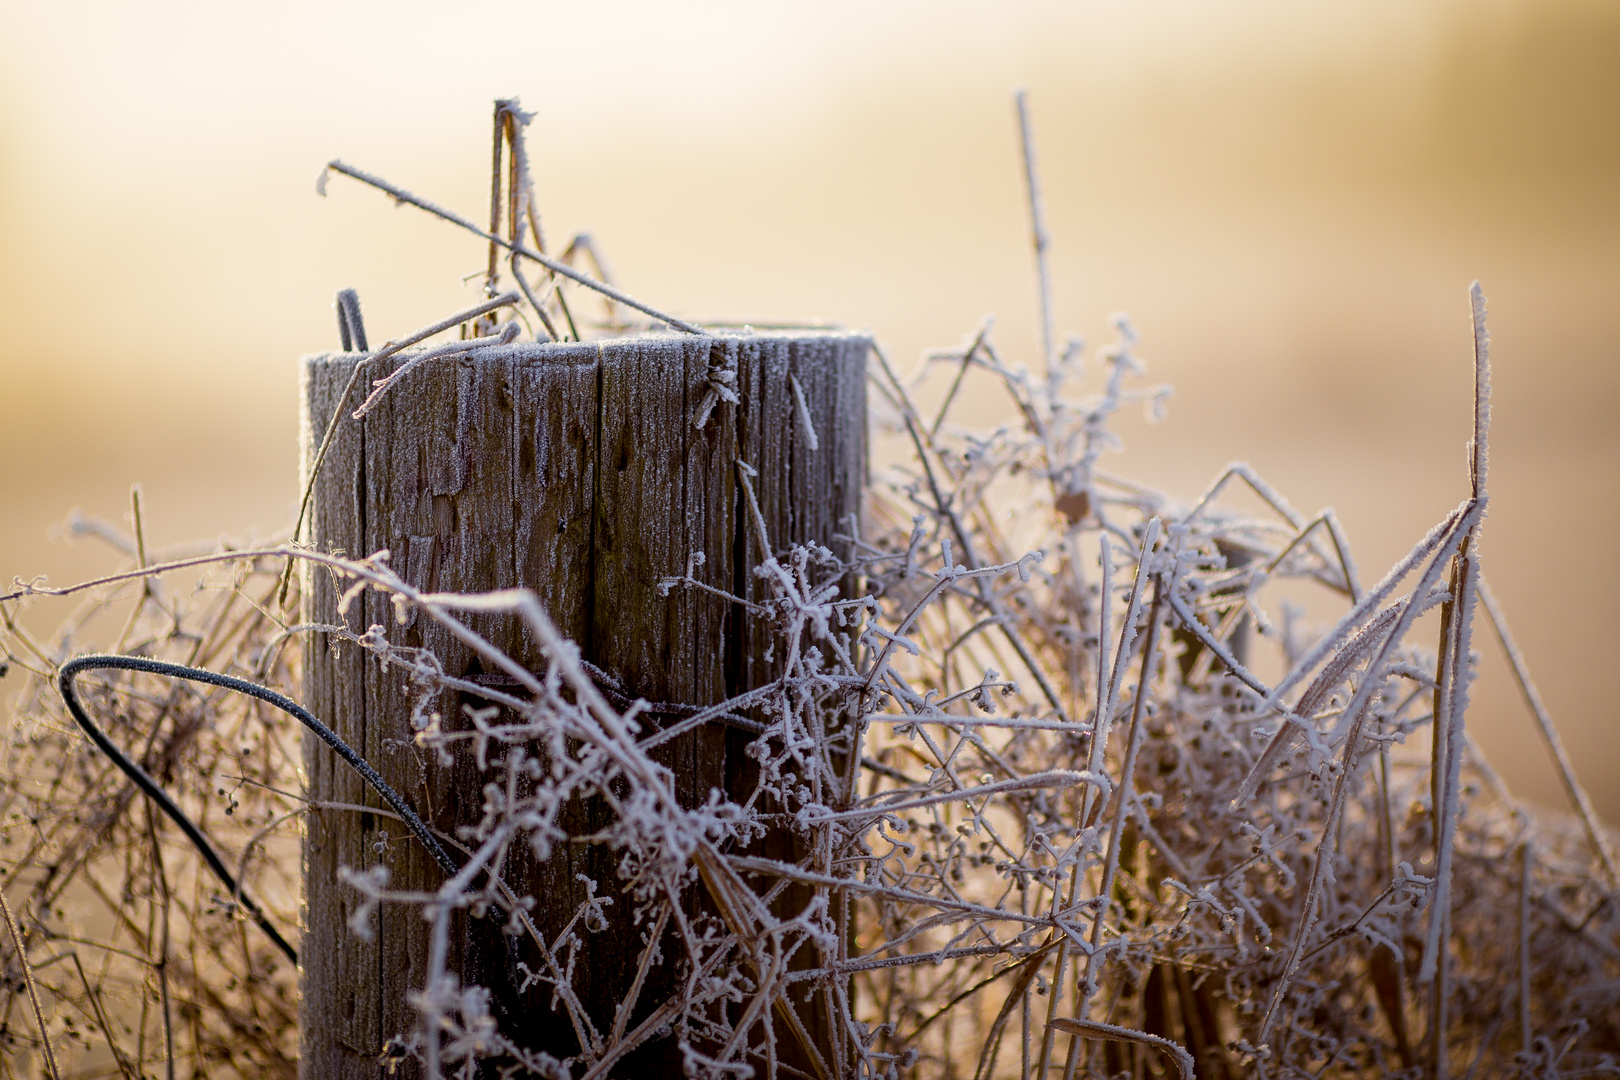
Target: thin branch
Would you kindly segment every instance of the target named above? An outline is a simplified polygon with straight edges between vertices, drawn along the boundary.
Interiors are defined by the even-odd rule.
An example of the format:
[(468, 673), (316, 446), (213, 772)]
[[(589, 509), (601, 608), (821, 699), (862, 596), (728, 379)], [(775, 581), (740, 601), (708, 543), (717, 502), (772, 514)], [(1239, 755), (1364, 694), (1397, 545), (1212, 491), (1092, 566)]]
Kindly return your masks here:
[(50, 1074), (55, 1080), (61, 1080), (54, 1051), (38, 994), (32, 967), (29, 962), (19, 928), (4, 895), (4, 890), (0, 888), (0, 914), (4, 917), (22, 973), (40, 1036), (41, 1044)]

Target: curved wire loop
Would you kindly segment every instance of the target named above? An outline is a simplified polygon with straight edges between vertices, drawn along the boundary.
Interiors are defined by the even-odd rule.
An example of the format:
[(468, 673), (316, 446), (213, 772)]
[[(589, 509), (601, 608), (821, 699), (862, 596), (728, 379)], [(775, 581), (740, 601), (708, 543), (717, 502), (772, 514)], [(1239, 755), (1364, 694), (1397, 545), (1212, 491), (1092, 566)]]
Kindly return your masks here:
[(404, 798), (388, 785), (372, 766), (320, 720), (292, 700), (259, 684), (205, 670), (133, 656), (93, 654), (72, 659), (58, 671), (58, 688), (74, 720), (97, 747), (182, 830), (213, 872), (278, 948), (296, 965), (298, 961), (296, 952), (257, 906), (242, 890), (204, 834), (145, 771), (117, 747), (88, 714), (79, 699), (75, 682), (79, 673), (105, 669), (130, 670), (213, 685), (261, 700), (294, 717), (331, 747), (393, 809), (449, 875), (459, 868)]

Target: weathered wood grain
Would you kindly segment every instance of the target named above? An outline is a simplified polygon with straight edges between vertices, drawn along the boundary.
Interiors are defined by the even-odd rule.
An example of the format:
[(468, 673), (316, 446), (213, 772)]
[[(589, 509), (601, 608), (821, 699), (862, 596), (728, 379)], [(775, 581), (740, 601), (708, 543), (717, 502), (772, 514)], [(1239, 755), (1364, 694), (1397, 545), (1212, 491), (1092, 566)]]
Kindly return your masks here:
[[(359, 940), (346, 929), (359, 898), (353, 890), (337, 888), (304, 889), (304, 931), (300, 947), (305, 993), (302, 1005), (301, 1068), (307, 1077), (357, 1075), (343, 1067), (347, 1061), (375, 1059), (383, 1044), (375, 983), (381, 979), (378, 943)], [(311, 506), (311, 532), (327, 550), (358, 554), (364, 546), (365, 521), (355, 498), (364, 481), (363, 430), (346, 423), (338, 431), (316, 483)], [(305, 703), (351, 746), (366, 745), (365, 663), (358, 650), (341, 646), (327, 634), (316, 634), (305, 651)], [(347, 812), (317, 809), (307, 817), (303, 856), (305, 882), (334, 882), (339, 866), (367, 870), (377, 858), (366, 841), (366, 827)], [(321, 357), (306, 361), (302, 401), (306, 469), (348, 378), (353, 363)], [(364, 804), (368, 794), (362, 780), (316, 739), (303, 743), (309, 797), (317, 803)], [(302, 587), (308, 620), (334, 621), (343, 586), (325, 571), (306, 565)]]
[[(535, 590), (560, 629), (634, 698), (705, 705), (777, 676), (779, 664), (764, 659), (769, 632), (740, 605), (692, 590), (657, 591), (658, 579), (683, 572), (693, 551), (706, 557), (693, 573), (705, 583), (759, 601), (767, 587), (749, 571), (764, 557), (737, 478), (740, 459), (759, 472), (753, 482), (772, 547), (810, 541), (838, 548), (834, 536), (858, 510), (865, 466), (865, 337), (817, 331), (513, 346), (418, 367), (361, 421), (344, 419), (314, 490), (312, 538), (317, 547), (362, 556), (386, 547), (393, 567), (419, 588), (472, 591), (521, 586)], [(383, 905), (370, 943), (346, 926), (359, 896), (336, 879), (338, 867), (388, 866), (392, 889), (432, 890), (441, 872), (395, 821), (379, 815), (323, 810), (312, 813), (307, 831), (301, 1074), (307, 1078), (388, 1076), (388, 1043), (415, 1024), (409, 995), (423, 984), (429, 926), (414, 907)], [(413, 718), (436, 713), (448, 731), (467, 725), (460, 694), (445, 692), (422, 702), (398, 666), (386, 670), (351, 644), (318, 634), (307, 652), (305, 698), (446, 835), (479, 819), (482, 779), (470, 754), (445, 767), (414, 745)], [(501, 920), (463, 918), (453, 929), (452, 961), (461, 980), (490, 987), (502, 1029), (561, 1058), (579, 1051), (572, 1029), (543, 984), (519, 995), (526, 943), (501, 933)], [(541, 899), (533, 917), (542, 933), (554, 937), (586, 897), (580, 874), (612, 887), (616, 858), (602, 845), (565, 842), (542, 863), (522, 844), (502, 872), (515, 891)], [(675, 773), (679, 800), (694, 806), (715, 790), (747, 793), (758, 774), (743, 752), (751, 736), (714, 725), (672, 740), (656, 752)], [(589, 938), (576, 985), (599, 1031), (607, 1032), (643, 945), (625, 901), (608, 908), (609, 927)], [(483, 676), (475, 656), (424, 617), (399, 625), (384, 598), (366, 595), (345, 614), (356, 633), (381, 623), (398, 644), (430, 649), (455, 677)], [(308, 463), (358, 356), (333, 353), (305, 359), (305, 456)], [(305, 746), (311, 800), (380, 806), (322, 745)], [(717, 407), (702, 430), (692, 423), (711, 365), (737, 365), (742, 404)], [(679, 1056), (669, 1038), (651, 1041), (621, 1062), (615, 1076), (679, 1075)], [(512, 618), (485, 614), (473, 627), (534, 671), (542, 658)], [(320, 571), (306, 577), (306, 622), (334, 622), (342, 588)], [(590, 836), (612, 820), (604, 804), (597, 800), (568, 806), (562, 823), (574, 837)], [(653, 969), (635, 1014), (643, 1017), (674, 990), (673, 963)], [(798, 859), (798, 844), (785, 832), (759, 841), (759, 851)], [(797, 914), (812, 894), (800, 888), (777, 899), (779, 914)], [(827, 1037), (824, 1003), (805, 1005), (806, 1026)], [(806, 427), (793, 387), (796, 380), (811, 420)], [(391, 1075), (417, 1075), (408, 1061)]]

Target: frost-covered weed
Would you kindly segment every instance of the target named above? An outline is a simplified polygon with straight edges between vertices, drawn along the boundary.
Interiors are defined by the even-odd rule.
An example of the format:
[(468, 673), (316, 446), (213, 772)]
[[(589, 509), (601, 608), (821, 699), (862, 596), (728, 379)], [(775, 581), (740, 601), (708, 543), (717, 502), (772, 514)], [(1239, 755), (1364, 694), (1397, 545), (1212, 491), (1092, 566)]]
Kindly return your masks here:
[[(1480, 574), (1488, 387), (1482, 298), (1475, 292), (1476, 439), (1460, 502), (1376, 585), (1363, 584), (1332, 512), (1307, 519), (1246, 466), (1232, 465), (1194, 502), (1182, 505), (1104, 470), (1112, 417), (1131, 404), (1159, 411), (1165, 392), (1143, 387), (1130, 324), (1093, 357), (1074, 343), (1037, 374), (1005, 363), (987, 326), (964, 348), (932, 357), (912, 382), (875, 354), (871, 382), (883, 436), (908, 448), (874, 483), (863, 520), (832, 549), (765, 545), (779, 678), (659, 730), (613, 696), (527, 591), (426, 595), (403, 581), (383, 553), (352, 559), (280, 545), (148, 569), (139, 541), (85, 524), (132, 556), (137, 568), (93, 589), (50, 642), (33, 641), (13, 616), (48, 590), (26, 585), (2, 597), (4, 654), (17, 682), (3, 788), (5, 884), (47, 1005), (47, 1031), (69, 1073), (143, 1075), (165, 1062), (207, 1076), (293, 1071), (293, 971), (69, 724), (52, 687), (55, 668), (80, 651), (87, 618), (135, 603), (114, 646), (292, 688), (310, 627), (291, 625), (281, 569), (292, 558), (393, 599), (400, 616), (440, 622), (517, 690), (453, 680), (433, 654), (392, 644), (390, 626), (318, 627), (406, 672), (425, 699), (450, 686), (483, 697), (466, 730), (400, 716), (439, 761), (472, 760), (488, 780), (478, 821), (454, 840), (460, 869), (432, 894), (395, 894), (380, 872), (343, 875), (368, 902), (418, 905), (434, 931), (415, 1029), (395, 1033), (389, 1052), (439, 1075), (607, 1076), (644, 1039), (674, 1037), (692, 1076), (1579, 1076), (1613, 1071), (1620, 1051), (1620, 931), (1614, 859), (1601, 824), (1532, 813), (1512, 801), (1468, 739), (1465, 719), (1480, 610), (1506, 635)], [(246, 888), (284, 927), (295, 924), (298, 817), (354, 809), (301, 799), (295, 730), (248, 700), (128, 672), (85, 681), (98, 716), (245, 869)], [(463, 908), (533, 939), (538, 962), (524, 973), (573, 1024), (580, 1048), (555, 1054), (500, 1026), (483, 987), (460, 984), (449, 957), (450, 919)], [(597, 838), (619, 854), (619, 880), (598, 882), (561, 936), (541, 939), (502, 867), (519, 844), (546, 860), (563, 841), (562, 808), (589, 796), (606, 800), (616, 821)], [(675, 993), (599, 1024), (573, 992), (574, 975), (610, 903), (637, 907), (643, 965), (674, 972)], [(758, 789), (686, 808), (651, 751), (678, 732), (725, 716), (754, 723)], [(964, 375), (1005, 391), (1013, 421), (990, 432), (962, 429), (947, 414)], [(472, 632), (466, 619), (494, 612), (521, 620), (549, 660), (533, 673)], [(1270, 587), (1287, 579), (1325, 590), (1342, 611), (1333, 626), (1309, 627)], [(14, 987), (1, 1030), (12, 1069), (31, 1069), (39, 1036)], [(787, 826), (805, 855), (792, 862), (749, 853), (749, 841)], [(1267, 510), (1252, 517), (1222, 500), (1246, 486)], [(934, 416), (916, 404), (928, 379), (948, 387)], [(736, 404), (718, 388), (702, 397), (704, 414)], [(178, 586), (184, 565), (208, 567), (193, 590)], [(675, 566), (665, 589), (695, 587)], [(804, 906), (781, 912), (790, 884)], [(22, 972), (8, 945), (7, 980)]]

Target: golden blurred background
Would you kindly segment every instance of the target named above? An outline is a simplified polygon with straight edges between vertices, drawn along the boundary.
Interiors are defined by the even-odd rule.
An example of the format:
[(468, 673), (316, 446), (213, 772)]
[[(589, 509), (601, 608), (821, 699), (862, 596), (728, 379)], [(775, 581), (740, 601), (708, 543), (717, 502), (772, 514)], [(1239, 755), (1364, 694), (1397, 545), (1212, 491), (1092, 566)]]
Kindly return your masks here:
[[(1620, 821), (1620, 761), (1611, 673), (1620, 663), (1620, 510), (1620, 200), (1620, 4), (1590, 0), (1054, 3), (582, 4), (0, 4), (0, 579), (45, 574), (59, 585), (106, 569), (106, 549), (50, 537), (72, 507), (122, 522), (131, 481), (142, 482), (153, 544), (287, 528), (296, 500), (296, 357), (335, 345), (332, 293), (357, 287), (374, 342), (472, 303), (484, 255), (478, 241), (339, 177), (319, 199), (314, 176), (335, 155), (475, 217), (486, 204), (490, 100), (516, 94), (536, 113), (529, 142), (551, 242), (591, 230), (619, 282), (636, 296), (692, 318), (824, 318), (871, 328), (906, 367), (927, 346), (957, 344), (991, 311), (1006, 355), (1034, 363), (1034, 289), (1010, 89), (1029, 87), (1051, 230), (1058, 329), (1104, 341), (1110, 312), (1129, 310), (1154, 377), (1177, 387), (1166, 423), (1124, 425), (1129, 451), (1109, 467), (1190, 497), (1229, 459), (1249, 459), (1304, 511), (1336, 506), (1372, 580), (1463, 495), (1469, 412), (1468, 282), (1479, 277), (1491, 301), (1497, 397), (1485, 563), (1585, 781), (1609, 821)], [(1558, 786), (1488, 639), (1476, 639), (1488, 658), (1469, 727), (1517, 794), (1561, 808)], [(42, 628), (67, 610), (45, 601), (27, 613)]]

